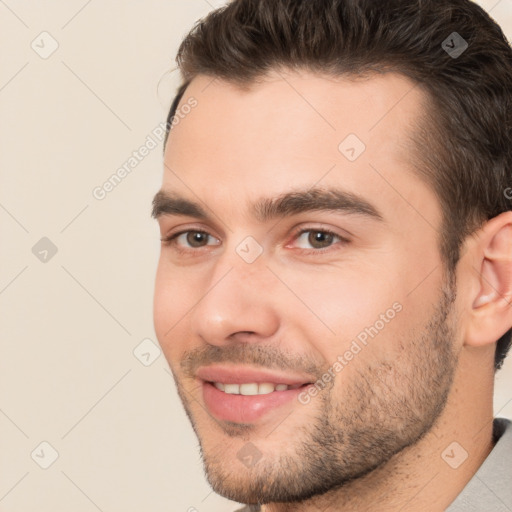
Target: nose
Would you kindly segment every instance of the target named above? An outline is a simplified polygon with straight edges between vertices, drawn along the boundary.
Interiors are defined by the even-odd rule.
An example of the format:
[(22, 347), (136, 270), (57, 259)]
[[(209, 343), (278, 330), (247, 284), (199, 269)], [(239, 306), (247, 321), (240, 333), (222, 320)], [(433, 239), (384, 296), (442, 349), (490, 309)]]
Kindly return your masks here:
[(218, 265), (212, 273), (205, 289), (201, 291), (202, 297), (191, 313), (191, 324), (197, 335), (210, 344), (220, 346), (227, 345), (236, 341), (241, 342), (255, 342), (267, 340), (276, 334), (279, 329), (280, 323), (275, 301), (277, 297), (272, 292), (273, 275), (266, 267), (263, 260), (249, 264), (242, 260), (238, 261), (234, 258), (222, 265)]

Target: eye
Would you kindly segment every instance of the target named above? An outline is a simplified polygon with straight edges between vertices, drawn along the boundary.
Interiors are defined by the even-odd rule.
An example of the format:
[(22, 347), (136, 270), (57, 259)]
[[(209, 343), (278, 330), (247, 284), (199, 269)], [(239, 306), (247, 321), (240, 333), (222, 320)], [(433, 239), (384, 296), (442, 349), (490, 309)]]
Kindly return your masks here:
[(296, 246), (302, 249), (315, 249), (319, 250), (328, 248), (338, 242), (348, 242), (347, 240), (330, 231), (321, 229), (310, 229), (301, 231), (296, 238)]
[(204, 247), (210, 245), (219, 245), (220, 241), (206, 232), (194, 230), (179, 232), (162, 239), (162, 242), (171, 245), (176, 245), (182, 248), (194, 249)]

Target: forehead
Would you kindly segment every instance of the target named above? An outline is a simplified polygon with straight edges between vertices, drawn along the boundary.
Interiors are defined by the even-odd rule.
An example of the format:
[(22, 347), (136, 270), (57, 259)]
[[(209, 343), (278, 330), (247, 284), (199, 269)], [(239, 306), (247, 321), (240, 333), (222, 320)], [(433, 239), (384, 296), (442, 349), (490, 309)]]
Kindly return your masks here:
[(232, 205), (264, 196), (280, 194), (296, 187), (343, 185), (348, 191), (378, 196), (377, 201), (395, 201), (403, 193), (409, 201), (417, 201), (434, 223), (438, 214), (430, 203), (437, 203), (436, 198), (414, 174), (409, 159), (412, 148), (410, 136), (423, 111), (425, 96), (421, 89), (407, 78), (394, 73), (368, 75), (364, 77), (329, 77), (308, 72), (280, 71), (271, 74), (243, 88), (225, 81), (202, 75), (195, 78), (185, 92), (178, 110), (193, 97), (198, 103), (171, 129), (165, 154), (164, 190), (177, 191), (190, 197), (191, 192), (207, 202), (217, 200)]

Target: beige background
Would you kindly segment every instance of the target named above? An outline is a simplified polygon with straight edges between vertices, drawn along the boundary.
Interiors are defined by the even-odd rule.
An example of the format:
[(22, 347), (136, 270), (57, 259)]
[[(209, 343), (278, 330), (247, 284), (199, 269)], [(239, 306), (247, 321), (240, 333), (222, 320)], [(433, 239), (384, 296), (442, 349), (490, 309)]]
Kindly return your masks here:
[[(213, 494), (203, 476), (197, 441), (178, 400), (165, 360), (151, 341), (139, 348), (144, 365), (132, 352), (144, 339), (156, 340), (152, 324), (152, 292), (159, 247), (158, 228), (149, 215), (152, 196), (158, 190), (162, 172), (161, 142), (101, 201), (93, 193), (141, 146), (165, 118), (177, 79), (170, 71), (180, 39), (198, 18), (222, 3), (209, 0), (154, 0), (143, 2), (104, 0), (45, 1), (0, 0), (0, 170), (0, 222), (2, 241), (0, 272), (1, 343), (0, 374), (0, 512), (184, 511), (233, 511), (237, 506)], [(512, 417), (512, 357), (496, 379), (495, 415)], [(512, 37), (512, 0), (481, 2)], [(44, 236), (58, 248), (54, 256), (43, 243), (34, 255), (31, 248)], [(50, 443), (59, 456), (47, 470), (39, 467), (52, 461), (51, 449), (42, 442)], [(59, 48), (50, 56), (45, 55), (57, 44)]]

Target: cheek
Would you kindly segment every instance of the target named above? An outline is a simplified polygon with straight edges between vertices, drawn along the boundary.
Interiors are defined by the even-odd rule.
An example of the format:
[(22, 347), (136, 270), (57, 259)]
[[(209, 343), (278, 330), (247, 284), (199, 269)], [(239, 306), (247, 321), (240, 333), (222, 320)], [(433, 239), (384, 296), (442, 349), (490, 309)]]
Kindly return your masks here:
[(336, 337), (345, 338), (357, 333), (358, 329), (377, 320), (380, 313), (384, 313), (399, 297), (389, 280), (381, 278), (383, 274), (389, 276), (389, 269), (385, 272), (381, 269), (376, 269), (373, 273), (367, 266), (364, 272), (358, 272), (347, 269), (337, 269), (327, 272), (312, 272), (287, 276), (283, 278), (301, 301), (290, 297), (288, 314), (294, 313), (295, 317), (301, 319), (305, 325), (310, 325), (312, 330), (316, 329), (319, 334), (328, 334), (331, 330)]
[[(299, 274), (287, 273), (283, 278), (301, 301), (289, 296), (286, 315), (289, 322), (293, 322), (297, 328), (313, 346), (314, 350), (322, 355), (322, 359), (331, 364), (351, 347), (354, 340), (358, 340), (360, 347), (374, 345), (371, 351), (367, 351), (363, 359), (377, 357), (381, 352), (385, 355), (400, 349), (400, 332), (408, 332), (412, 326), (423, 318), (424, 306), (430, 292), (435, 290), (423, 290), (422, 294), (411, 294), (413, 277), (400, 270), (402, 266), (396, 257), (393, 263), (379, 265), (365, 265), (364, 271), (351, 268), (337, 269), (327, 272), (306, 272)], [(437, 276), (432, 276), (434, 282)]]

